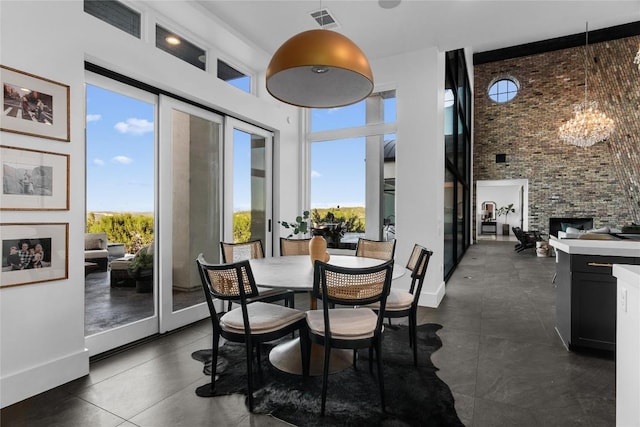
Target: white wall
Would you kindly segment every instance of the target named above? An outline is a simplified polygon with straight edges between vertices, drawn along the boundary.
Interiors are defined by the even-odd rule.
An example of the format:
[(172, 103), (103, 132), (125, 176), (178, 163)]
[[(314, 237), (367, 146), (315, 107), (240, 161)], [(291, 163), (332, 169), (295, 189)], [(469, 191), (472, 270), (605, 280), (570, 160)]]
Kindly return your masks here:
[[(520, 227), (521, 212), (523, 216), (522, 230), (528, 230), (529, 217), (528, 216), (528, 180), (524, 179), (516, 179), (514, 180), (480, 180), (476, 182), (476, 187), (477, 201), (475, 215), (477, 222), (477, 233), (480, 234), (480, 227), (479, 220), (481, 212), (482, 202), (488, 201), (492, 201), (496, 203), (496, 210), (502, 207), (513, 203), (514, 213), (510, 213), (507, 218), (511, 235), (513, 235), (510, 227)], [(497, 233), (501, 234), (502, 230), (502, 226), (505, 222), (505, 216), (498, 216), (496, 213)], [(520, 194), (521, 188), (524, 188), (523, 211), (520, 210)]]
[[(82, 1), (54, 1), (38, 2), (2, 1), (0, 5), (0, 63), (66, 84), (70, 86), (71, 141), (67, 143), (1, 132), (2, 144), (67, 154), (71, 157), (70, 210), (57, 212), (2, 212), (0, 222), (69, 222), (69, 279), (0, 289), (0, 407), (6, 406), (89, 373), (88, 356), (84, 341), (84, 288), (83, 249), (85, 219), (84, 60), (88, 61), (272, 130), (275, 134), (274, 220), (295, 216), (303, 204), (304, 156), (301, 120), (304, 116), (302, 110), (275, 101), (264, 91), (264, 74), (269, 56), (251, 47), (211, 23), (198, 7), (186, 2), (128, 2), (144, 14), (143, 37), (139, 40), (85, 13)], [(375, 61), (372, 65), (377, 85), (397, 87), (396, 216), (397, 262), (404, 265), (415, 242), (434, 250), (420, 304), (436, 307), (444, 295), (443, 266), (443, 121), (444, 55), (434, 48)], [(255, 68), (257, 75), (258, 98), (245, 93), (154, 47), (153, 27), (156, 19), (209, 48), (210, 64), (218, 53), (228, 60), (235, 54), (238, 61)], [(224, 40), (220, 47), (207, 45), (205, 40)], [(26, 19), (30, 28), (47, 29), (43, 31), (24, 31)], [(178, 26), (174, 20), (186, 22), (185, 27)], [(146, 9), (152, 4), (159, 12)]]

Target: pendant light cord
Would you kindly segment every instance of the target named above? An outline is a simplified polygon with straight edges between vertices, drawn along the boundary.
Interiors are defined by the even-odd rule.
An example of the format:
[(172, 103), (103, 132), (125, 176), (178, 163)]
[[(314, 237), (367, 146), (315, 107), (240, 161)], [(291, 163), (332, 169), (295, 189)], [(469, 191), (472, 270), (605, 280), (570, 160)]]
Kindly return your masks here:
[(585, 99), (584, 108), (587, 108), (588, 96), (587, 97), (588, 81), (588, 21), (586, 22), (585, 35)]

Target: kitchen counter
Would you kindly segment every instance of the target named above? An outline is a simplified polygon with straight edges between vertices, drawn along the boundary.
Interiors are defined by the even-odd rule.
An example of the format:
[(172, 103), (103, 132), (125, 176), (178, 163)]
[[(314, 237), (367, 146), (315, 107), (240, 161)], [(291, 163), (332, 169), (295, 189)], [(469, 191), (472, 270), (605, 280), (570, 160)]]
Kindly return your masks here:
[(549, 244), (557, 250), (564, 252), (570, 255), (576, 254), (583, 255), (617, 256), (632, 257), (640, 257), (640, 241), (620, 240), (593, 240), (571, 239), (559, 239), (551, 237)]

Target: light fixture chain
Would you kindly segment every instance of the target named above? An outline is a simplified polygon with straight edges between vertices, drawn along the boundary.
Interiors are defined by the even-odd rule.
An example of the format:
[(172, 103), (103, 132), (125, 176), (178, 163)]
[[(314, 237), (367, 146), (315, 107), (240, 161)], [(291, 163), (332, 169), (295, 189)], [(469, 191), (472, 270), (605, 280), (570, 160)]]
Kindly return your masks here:
[(586, 22), (585, 35), (585, 96), (585, 107), (586, 107), (588, 100), (588, 21)]

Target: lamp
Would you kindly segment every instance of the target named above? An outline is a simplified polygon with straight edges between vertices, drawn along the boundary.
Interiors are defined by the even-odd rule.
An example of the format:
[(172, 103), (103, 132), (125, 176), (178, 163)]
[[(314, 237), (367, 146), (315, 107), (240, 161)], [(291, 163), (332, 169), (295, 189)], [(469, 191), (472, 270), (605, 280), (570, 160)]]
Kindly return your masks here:
[(304, 31), (292, 37), (275, 52), (267, 68), (266, 75), (266, 88), (271, 95), (283, 102), (301, 107), (318, 108), (332, 108), (356, 103), (370, 95), (373, 89), (373, 75), (368, 61), (361, 49), (346, 37), (334, 31), (323, 29)]
[(634, 62), (634, 63), (638, 65), (638, 69), (640, 70), (640, 44), (638, 50), (638, 51), (635, 57)]
[(603, 113), (597, 109), (597, 102), (588, 102), (587, 97), (587, 72), (588, 62), (587, 58), (588, 40), (588, 24), (587, 22), (585, 33), (585, 98), (583, 103), (574, 105), (574, 117), (562, 125), (559, 129), (559, 137), (564, 141), (577, 146), (584, 147), (588, 147), (605, 140), (610, 136), (614, 128), (614, 122)]

